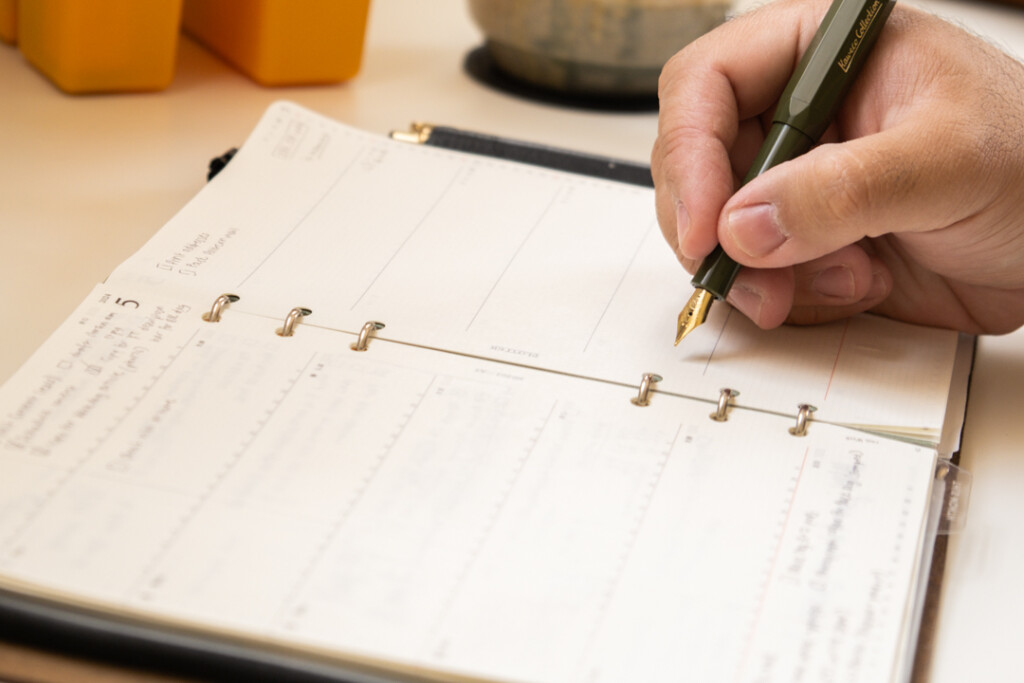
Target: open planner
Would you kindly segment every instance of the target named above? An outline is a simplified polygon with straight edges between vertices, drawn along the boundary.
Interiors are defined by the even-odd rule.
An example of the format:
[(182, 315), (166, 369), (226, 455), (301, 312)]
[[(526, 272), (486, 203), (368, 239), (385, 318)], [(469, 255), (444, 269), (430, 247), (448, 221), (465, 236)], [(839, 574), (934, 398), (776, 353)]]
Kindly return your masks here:
[(0, 611), (73, 623), (104, 633), (341, 680), (628, 681), (893, 681), (907, 678), (944, 484), (935, 472), (959, 439), (972, 343), (950, 331), (922, 328), (868, 315), (821, 326), (760, 330), (723, 304), (677, 348), (673, 346), (676, 316), (692, 287), (659, 233), (650, 188), (397, 141), (355, 130), (284, 101), (271, 107), (228, 166), (86, 299), (0, 392)]

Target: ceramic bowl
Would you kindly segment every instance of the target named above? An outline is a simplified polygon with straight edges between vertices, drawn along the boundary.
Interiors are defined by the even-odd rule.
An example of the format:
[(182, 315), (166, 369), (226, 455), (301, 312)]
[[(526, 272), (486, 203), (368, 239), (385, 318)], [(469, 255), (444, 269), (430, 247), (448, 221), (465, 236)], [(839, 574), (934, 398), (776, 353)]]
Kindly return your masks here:
[(729, 4), (714, 0), (469, 0), (470, 15), (485, 36), (487, 49), (498, 66), (512, 76), (545, 88), (580, 94), (642, 96), (656, 94), (658, 77), (662, 66), (680, 48), (724, 21)]

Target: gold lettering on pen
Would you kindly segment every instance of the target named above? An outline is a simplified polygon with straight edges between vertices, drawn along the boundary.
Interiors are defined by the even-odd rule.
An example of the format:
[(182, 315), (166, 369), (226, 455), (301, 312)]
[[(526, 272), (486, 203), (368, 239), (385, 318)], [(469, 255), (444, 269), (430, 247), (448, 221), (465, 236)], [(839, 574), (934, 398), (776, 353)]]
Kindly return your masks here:
[(864, 38), (878, 14), (881, 8), (882, 4), (880, 0), (875, 0), (870, 7), (868, 7), (864, 16), (859, 22), (852, 41), (845, 56), (838, 61), (837, 65), (844, 73), (848, 72), (855, 56), (862, 43)]

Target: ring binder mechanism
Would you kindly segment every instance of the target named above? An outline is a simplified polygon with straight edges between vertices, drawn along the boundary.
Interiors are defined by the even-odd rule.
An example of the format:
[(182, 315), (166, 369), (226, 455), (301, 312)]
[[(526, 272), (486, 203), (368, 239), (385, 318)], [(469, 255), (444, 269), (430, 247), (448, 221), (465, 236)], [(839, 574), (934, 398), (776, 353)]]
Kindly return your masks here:
[(728, 410), (733, 399), (740, 394), (739, 392), (729, 388), (721, 389), (716, 411), (708, 416), (713, 420), (723, 422), (728, 420)]
[(654, 373), (645, 373), (642, 377), (637, 396), (632, 398), (631, 402), (635, 405), (643, 407), (649, 405), (650, 401), (649, 395), (654, 383), (659, 382), (664, 378)]
[(306, 316), (311, 315), (312, 311), (309, 308), (297, 307), (290, 310), (285, 319), (282, 327), (277, 329), (276, 332), (279, 336), (286, 337), (291, 337), (294, 333), (294, 329), (300, 320)]
[(370, 336), (374, 332), (385, 327), (384, 323), (376, 321), (367, 321), (362, 327), (358, 336), (357, 341), (351, 344), (350, 348), (354, 351), (362, 352), (367, 350)]
[(223, 310), (231, 303), (238, 301), (240, 297), (233, 294), (221, 294), (214, 302), (210, 310), (201, 316), (204, 321), (214, 323), (219, 322)]
[(795, 436), (801, 437), (806, 435), (811, 413), (817, 410), (815, 406), (808, 404), (799, 404), (797, 417), (795, 426), (789, 429), (789, 433)]

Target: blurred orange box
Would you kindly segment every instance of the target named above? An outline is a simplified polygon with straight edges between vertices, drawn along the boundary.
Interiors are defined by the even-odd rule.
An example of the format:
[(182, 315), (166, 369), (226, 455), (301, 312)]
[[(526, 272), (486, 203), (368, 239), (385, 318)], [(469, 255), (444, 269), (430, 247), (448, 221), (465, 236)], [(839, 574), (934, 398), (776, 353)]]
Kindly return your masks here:
[(341, 82), (355, 76), (360, 69), (368, 12), (369, 0), (185, 0), (182, 24), (185, 31), (261, 85), (291, 85)]
[(0, 0), (0, 40), (13, 44), (16, 39), (16, 22), (17, 0)]
[(24, 0), (18, 6), (17, 41), (26, 59), (63, 90), (70, 93), (153, 90), (164, 89), (173, 79), (182, 0)]

